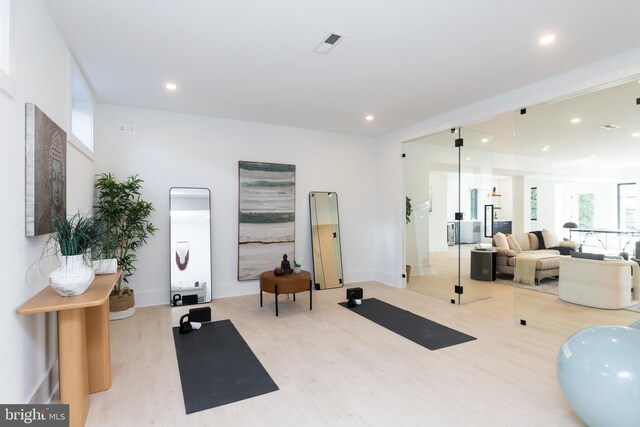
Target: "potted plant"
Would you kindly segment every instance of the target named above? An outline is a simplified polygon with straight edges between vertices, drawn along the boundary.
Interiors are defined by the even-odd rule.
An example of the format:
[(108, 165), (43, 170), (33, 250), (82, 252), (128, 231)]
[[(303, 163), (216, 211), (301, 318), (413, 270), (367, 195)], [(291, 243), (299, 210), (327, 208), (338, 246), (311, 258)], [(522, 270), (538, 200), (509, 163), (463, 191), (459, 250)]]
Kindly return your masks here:
[[(410, 217), (412, 212), (412, 207), (411, 200), (407, 195), (406, 197), (405, 210), (405, 214), (406, 224), (410, 223), (411, 219)], [(406, 265), (406, 278), (407, 284), (409, 283), (411, 270), (411, 265)]]
[(97, 201), (94, 207), (96, 219), (104, 226), (104, 233), (117, 242), (115, 257), (118, 261), (118, 265), (122, 270), (122, 274), (110, 296), (110, 318), (114, 320), (132, 316), (135, 312), (135, 302), (133, 290), (122, 283), (129, 284), (129, 278), (136, 269), (135, 264), (137, 260), (136, 251), (147, 242), (148, 236), (154, 234), (157, 229), (148, 219), (154, 210), (152, 203), (145, 201), (141, 198), (141, 192), (143, 180), (136, 175), (128, 177), (125, 181), (118, 182), (115, 176), (109, 173), (98, 174), (95, 184)]
[(294, 259), (294, 265), (293, 272), (295, 273), (299, 273), (301, 272), (302, 264), (302, 259), (299, 261), (298, 261)]
[(119, 249), (119, 242), (114, 234), (115, 233), (108, 232), (105, 225), (101, 221), (97, 221), (100, 231), (92, 248), (91, 252), (93, 269), (96, 275), (105, 274), (112, 274), (117, 271), (118, 261), (116, 255)]
[(66, 296), (75, 296), (84, 293), (94, 279), (93, 269), (90, 265), (89, 253), (99, 234), (99, 227), (95, 219), (77, 213), (70, 218), (63, 216), (52, 218), (53, 232), (48, 240), (47, 245), (53, 243), (56, 252), (60, 254), (61, 265), (49, 275), (49, 282), (59, 295)]

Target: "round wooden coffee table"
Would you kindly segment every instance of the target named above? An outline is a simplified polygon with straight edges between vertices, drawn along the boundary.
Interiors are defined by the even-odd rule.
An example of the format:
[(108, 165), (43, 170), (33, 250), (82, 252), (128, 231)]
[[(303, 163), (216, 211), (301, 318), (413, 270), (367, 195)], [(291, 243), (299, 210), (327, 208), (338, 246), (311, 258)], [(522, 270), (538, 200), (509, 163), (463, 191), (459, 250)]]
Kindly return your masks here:
[(295, 303), (295, 294), (299, 292), (309, 291), (310, 299), (310, 310), (312, 310), (312, 293), (311, 276), (309, 272), (303, 270), (299, 273), (291, 273), (280, 276), (276, 276), (273, 271), (268, 271), (261, 273), (259, 277), (260, 289), (260, 306), (263, 307), (263, 299), (262, 292), (266, 292), (275, 294), (275, 304), (276, 316), (278, 316), (278, 294), (293, 294), (293, 300)]

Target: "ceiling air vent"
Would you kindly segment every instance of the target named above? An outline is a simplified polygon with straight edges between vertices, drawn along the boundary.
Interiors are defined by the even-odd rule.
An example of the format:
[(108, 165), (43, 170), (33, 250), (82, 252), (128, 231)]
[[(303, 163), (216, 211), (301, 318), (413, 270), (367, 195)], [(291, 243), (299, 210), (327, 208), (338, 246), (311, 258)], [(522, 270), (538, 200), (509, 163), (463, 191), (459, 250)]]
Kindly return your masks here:
[(330, 33), (314, 50), (314, 52), (325, 54), (327, 54), (338, 42), (344, 38), (344, 36), (339, 34), (334, 33)]
[(615, 130), (620, 128), (621, 127), (616, 125), (610, 124), (605, 124), (607, 125), (602, 125), (601, 128), (608, 130)]

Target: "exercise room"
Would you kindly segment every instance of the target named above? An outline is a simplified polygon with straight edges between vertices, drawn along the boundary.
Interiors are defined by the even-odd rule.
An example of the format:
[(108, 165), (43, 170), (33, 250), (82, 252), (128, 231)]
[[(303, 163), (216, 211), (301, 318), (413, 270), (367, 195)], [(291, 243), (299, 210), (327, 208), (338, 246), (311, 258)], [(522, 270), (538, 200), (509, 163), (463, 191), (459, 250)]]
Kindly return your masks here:
[(637, 184), (640, 178), (640, 34), (636, 30), (640, 4), (627, 2), (614, 8), (572, 0), (562, 6), (547, 0), (526, 7), (495, 1), (446, 4), (339, 2), (304, 4), (290, 0), (231, 2), (0, 0), (0, 130), (4, 151), (0, 171), (4, 197), (2, 258), (7, 276), (0, 309), (3, 321), (0, 402), (0, 425), (119, 426), (462, 426), (632, 426), (638, 418), (640, 325), (640, 210)]

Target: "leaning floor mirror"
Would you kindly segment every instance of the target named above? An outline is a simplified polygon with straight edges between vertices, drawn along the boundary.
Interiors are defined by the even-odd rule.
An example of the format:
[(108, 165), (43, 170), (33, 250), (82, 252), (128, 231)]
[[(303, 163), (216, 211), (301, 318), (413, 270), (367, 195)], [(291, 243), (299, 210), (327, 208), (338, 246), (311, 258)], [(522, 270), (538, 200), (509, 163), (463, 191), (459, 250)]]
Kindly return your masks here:
[(171, 241), (170, 248), (171, 276), (170, 305), (176, 306), (211, 302), (211, 279), (212, 275), (211, 260), (210, 190), (206, 188), (172, 187), (170, 191), (170, 235)]
[(336, 192), (312, 192), (309, 194), (311, 231), (313, 254), (314, 283), (317, 290), (343, 287), (343, 275), (338, 210), (338, 198)]

